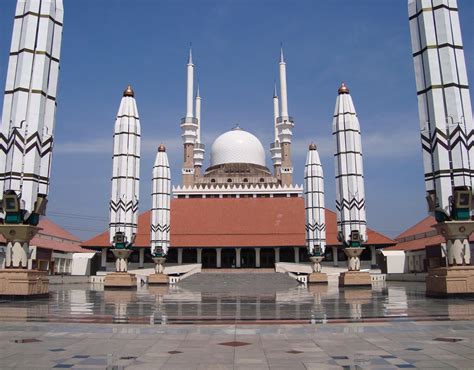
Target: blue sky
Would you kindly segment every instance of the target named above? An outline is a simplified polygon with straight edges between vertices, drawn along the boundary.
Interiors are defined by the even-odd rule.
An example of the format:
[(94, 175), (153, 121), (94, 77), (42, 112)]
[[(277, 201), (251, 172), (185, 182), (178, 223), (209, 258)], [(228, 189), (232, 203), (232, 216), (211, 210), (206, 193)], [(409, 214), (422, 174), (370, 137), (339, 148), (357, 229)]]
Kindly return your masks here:
[[(185, 66), (189, 43), (193, 43), (193, 53), (203, 101), (203, 141), (207, 145), (206, 162), (213, 139), (237, 124), (258, 136), (267, 149), (272, 138), (272, 91), (278, 68), (279, 45), (283, 42), (287, 64), (290, 114), (295, 118), (293, 149), (294, 154), (295, 182), (301, 184), (307, 147), (311, 141), (318, 143), (325, 173), (326, 205), (334, 210), (335, 188), (331, 123), (338, 87), (343, 80), (349, 86), (361, 124), (365, 171), (368, 221), (370, 227), (390, 236), (396, 235), (425, 216), (424, 186), (415, 85), (408, 25), (406, 0), (335, 0), (331, 1), (229, 0), (186, 1), (182, 0), (64, 0), (65, 13), (51, 189), (48, 217), (82, 238), (87, 238), (107, 228), (110, 187), (113, 125), (123, 90), (129, 82), (135, 91), (142, 126), (141, 197), (141, 212), (150, 207), (151, 172), (157, 146), (162, 142), (168, 147), (174, 186), (181, 182), (182, 145), (179, 124), (185, 113)], [(2, 0), (0, 16), (0, 85), (4, 86), (16, 0)], [(474, 79), (474, 23), (474, 0), (458, 0), (468, 73), (469, 78)], [(267, 165), (271, 168), (271, 158), (267, 151)]]

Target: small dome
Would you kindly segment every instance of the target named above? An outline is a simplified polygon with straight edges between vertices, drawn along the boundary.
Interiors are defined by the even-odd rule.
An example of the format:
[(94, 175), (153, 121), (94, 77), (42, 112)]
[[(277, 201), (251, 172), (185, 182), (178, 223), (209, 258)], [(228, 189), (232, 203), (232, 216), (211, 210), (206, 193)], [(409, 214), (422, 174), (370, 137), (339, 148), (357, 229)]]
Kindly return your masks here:
[(252, 134), (237, 127), (229, 131), (224, 133), (217, 138), (212, 145), (210, 157), (211, 166), (230, 163), (247, 163), (256, 164), (261, 166), (265, 166), (265, 151), (263, 146), (257, 137)]

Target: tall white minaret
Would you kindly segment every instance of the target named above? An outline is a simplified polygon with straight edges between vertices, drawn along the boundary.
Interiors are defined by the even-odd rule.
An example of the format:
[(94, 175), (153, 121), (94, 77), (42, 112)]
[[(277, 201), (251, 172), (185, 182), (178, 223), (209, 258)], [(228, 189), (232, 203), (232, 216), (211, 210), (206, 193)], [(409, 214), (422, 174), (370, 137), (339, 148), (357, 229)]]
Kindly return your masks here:
[(110, 205), (110, 222), (109, 226), (110, 236), (110, 243), (117, 249), (128, 248), (133, 244), (137, 230), (139, 198), (140, 156), (140, 124), (138, 111), (132, 88), (129, 85), (124, 92), (116, 118), (114, 132), (114, 143), (112, 185)]
[(336, 206), (337, 212), (338, 236), (344, 247), (360, 247), (362, 243), (367, 241), (364, 179), (360, 127), (354, 106), (347, 86), (343, 83), (339, 89), (335, 109), (332, 128), (335, 146), (335, 168), (337, 191)]
[(198, 126), (198, 121), (193, 115), (193, 95), (194, 73), (194, 66), (192, 58), (192, 51), (190, 48), (187, 66), (187, 83), (186, 106), (186, 116), (181, 121), (182, 136), (184, 145), (184, 161), (182, 171), (183, 186), (192, 186), (194, 182), (194, 148), (196, 141)]
[(281, 181), (282, 185), (292, 185), (292, 179), (293, 171), (291, 155), (291, 148), (292, 130), (294, 126), (293, 118), (288, 113), (287, 89), (286, 70), (286, 64), (284, 60), (283, 48), (281, 48), (279, 67), (280, 87), (280, 98), (281, 110), (280, 115), (277, 119), (278, 136), (281, 148)]
[(281, 162), (282, 164), (281, 155), (281, 148), (279, 140), (277, 124), (277, 120), (280, 114), (279, 111), (279, 100), (278, 98), (276, 82), (275, 81), (273, 96), (273, 114), (274, 136), (274, 142), (270, 146), (270, 152), (271, 152), (274, 169), (274, 174), (277, 179), (281, 182)]
[[(19, 198), (21, 214), (17, 223), (37, 224), (39, 220), (39, 205), (48, 197), (56, 110), (56, 104), (64, 10), (62, 0), (35, 1), (31, 0), (19, 0), (17, 3), (11, 44), (2, 115), (0, 138), (0, 195), (3, 199), (4, 192), (14, 192)], [(2, 212), (1, 218), (7, 216)], [(44, 208), (40, 213), (44, 215)]]
[(310, 144), (306, 160), (304, 176), (304, 194), (306, 214), (306, 239), (309, 256), (323, 256), (325, 251), (326, 243), (325, 205), (324, 200), (324, 185), (323, 170), (321, 164), (319, 155), (315, 144)]
[(412, 49), (415, 72), (425, 178), (425, 186), (430, 206), (430, 211), (436, 218), (438, 231), (447, 237), (447, 256), (449, 265), (470, 265), (469, 236), (474, 228), (474, 224), (470, 221), (472, 212), (471, 195), (473, 186), (474, 162), (474, 135), (471, 102), (457, 4), (454, 0), (425, 1), (419, 0), (408, 0), (408, 7)]
[(205, 152), (205, 145), (201, 143), (201, 100), (199, 84), (198, 82), (195, 100), (195, 117), (197, 121), (196, 141), (194, 147), (194, 171), (195, 178), (200, 177), (204, 160)]
[(155, 257), (161, 257), (166, 256), (170, 243), (170, 209), (171, 185), (170, 168), (165, 146), (159, 145), (153, 169), (152, 190), (151, 230), (151, 254)]

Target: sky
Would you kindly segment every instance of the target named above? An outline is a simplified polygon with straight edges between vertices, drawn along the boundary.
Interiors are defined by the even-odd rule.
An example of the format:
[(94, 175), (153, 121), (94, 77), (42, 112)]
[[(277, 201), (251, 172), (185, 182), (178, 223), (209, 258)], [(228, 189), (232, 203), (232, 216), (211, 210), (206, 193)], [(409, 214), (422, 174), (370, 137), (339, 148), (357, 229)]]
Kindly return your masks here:
[[(334, 145), (331, 135), (332, 119), (339, 85), (344, 81), (349, 87), (361, 124), (365, 177), (368, 227), (393, 237), (426, 216), (426, 210), (416, 93), (407, 12), (407, 0), (300, 0), (296, 1), (268, 0), (64, 0), (65, 11), (51, 184), (47, 216), (74, 234), (85, 239), (105, 230), (108, 224), (108, 205), (111, 188), (113, 127), (123, 90), (130, 83), (134, 89), (141, 120), (142, 140), (140, 198), (140, 213), (151, 207), (151, 172), (157, 148), (161, 142), (166, 145), (172, 171), (173, 186), (181, 184), (182, 148), (180, 120), (185, 114), (186, 63), (189, 45), (193, 46), (193, 59), (202, 97), (202, 137), (207, 147), (205, 167), (209, 164), (209, 152), (214, 138), (238, 124), (258, 137), (267, 150), (267, 167), (272, 168), (269, 146), (273, 135), (273, 85), (278, 73), (279, 47), (283, 43), (287, 68), (289, 111), (296, 121), (293, 133), (294, 182), (302, 185), (305, 158), (309, 143), (314, 142), (318, 145), (325, 174), (326, 207), (335, 210)], [(0, 85), (4, 87), (16, 0), (0, 0)], [(458, 0), (468, 75), (474, 80), (474, 0)]]

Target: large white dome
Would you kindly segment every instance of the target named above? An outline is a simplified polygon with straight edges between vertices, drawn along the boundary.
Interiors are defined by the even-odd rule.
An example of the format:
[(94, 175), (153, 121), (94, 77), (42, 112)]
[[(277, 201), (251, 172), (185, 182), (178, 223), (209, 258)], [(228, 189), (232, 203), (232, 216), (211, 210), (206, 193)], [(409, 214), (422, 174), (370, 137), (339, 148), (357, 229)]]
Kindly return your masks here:
[(252, 134), (237, 127), (229, 131), (224, 133), (217, 138), (212, 145), (210, 157), (211, 166), (229, 163), (250, 163), (265, 166), (265, 151), (263, 146), (257, 137)]

